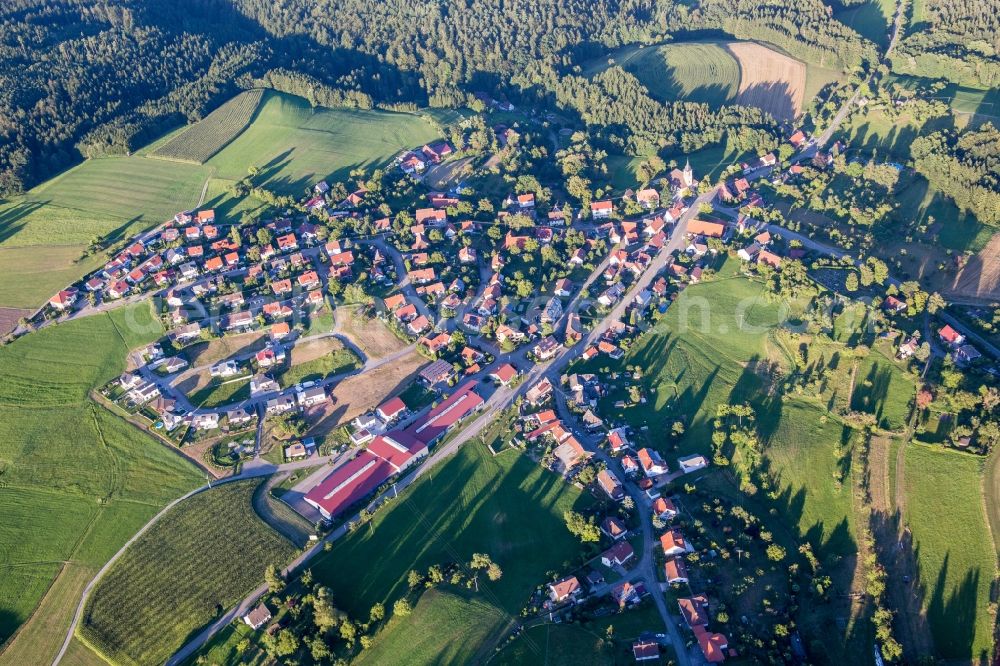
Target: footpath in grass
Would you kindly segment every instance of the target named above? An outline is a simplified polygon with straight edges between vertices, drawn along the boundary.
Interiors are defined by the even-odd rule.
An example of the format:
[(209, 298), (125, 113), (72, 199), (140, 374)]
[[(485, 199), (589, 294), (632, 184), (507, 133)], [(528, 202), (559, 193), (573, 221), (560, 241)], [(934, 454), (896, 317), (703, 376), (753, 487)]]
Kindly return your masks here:
[[(476, 612), (481, 618), (517, 616), (534, 586), (545, 580), (547, 571), (560, 569), (577, 554), (580, 545), (564, 526), (563, 512), (584, 501), (581, 492), (512, 449), (493, 458), (479, 442), (470, 442), (452, 457), (417, 482), (390, 507), (377, 513), (371, 524), (358, 529), (315, 560), (312, 569), (316, 579), (331, 588), (340, 605), (352, 616), (366, 617), (372, 604), (383, 602), (388, 607), (408, 592), (407, 575), (410, 570), (426, 571), (430, 565), (469, 560), (474, 552), (487, 553), (503, 569), (503, 577), (497, 582), (480, 581), (478, 598), (494, 610)], [(395, 636), (396, 632), (413, 636), (424, 619), (420, 617), (421, 600), (412, 616), (391, 624), (376, 640), (404, 647), (408, 641)], [(449, 614), (451, 602), (427, 600), (434, 613)], [(430, 649), (424, 661), (406, 663), (440, 663)], [(437, 651), (453, 649), (439, 641)]]
[(122, 664), (162, 663), (195, 631), (214, 618), (219, 609), (233, 605), (263, 580), (266, 567), (271, 564), (284, 565), (295, 553), (294, 547), (259, 518), (252, 509), (251, 500), (258, 481), (230, 483), (201, 493), (179, 504), (131, 545), (99, 582), (88, 601), (80, 629), (83, 638), (109, 659)]
[[(88, 399), (88, 391), (107, 382), (123, 369), (126, 351), (163, 333), (146, 304), (47, 328), (0, 348), (0, 466), (4, 489), (0, 498), (0, 642), (7, 640), (35, 609), (66, 561), (68, 567), (87, 567), (96, 570), (163, 505), (196, 485), (200, 477), (190, 463)], [(62, 640), (57, 631), (24, 634), (36, 654), (43, 654)], [(66, 620), (60, 605), (46, 603), (31, 621), (53, 626)], [(8, 649), (14, 654), (23, 654), (20, 635)]]
[(981, 488), (984, 460), (973, 456), (930, 446), (909, 444), (905, 453), (905, 520), (912, 532), (919, 571), (919, 585), (938, 656), (949, 661), (987, 662), (991, 653), (993, 623), (990, 610), (990, 591), (994, 580), (996, 555), (990, 539), (989, 527), (983, 507)]

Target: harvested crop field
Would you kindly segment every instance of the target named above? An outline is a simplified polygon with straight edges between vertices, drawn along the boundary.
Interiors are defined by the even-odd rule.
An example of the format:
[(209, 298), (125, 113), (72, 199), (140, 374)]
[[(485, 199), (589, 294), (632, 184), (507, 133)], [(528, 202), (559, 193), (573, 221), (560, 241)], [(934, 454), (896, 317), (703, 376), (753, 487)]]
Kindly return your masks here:
[(200, 164), (205, 162), (239, 135), (249, 124), (259, 106), (264, 90), (258, 89), (243, 92), (216, 109), (200, 121), (184, 130), (151, 152), (150, 156), (158, 158), (191, 162)]
[(983, 299), (993, 301), (1000, 299), (1000, 234), (994, 234), (984, 248), (970, 258), (967, 263), (955, 277), (952, 283), (946, 290), (949, 294)]
[(29, 316), (32, 312), (31, 310), (14, 308), (0, 307), (0, 337), (10, 332), (16, 327), (19, 320), (23, 317)]
[(806, 80), (806, 64), (756, 43), (750, 42), (729, 42), (725, 48), (738, 60), (741, 72), (739, 90), (735, 100), (739, 104), (755, 107), (770, 113), (778, 120), (792, 120), (800, 114), (802, 106)]
[(665, 101), (690, 101), (717, 105), (734, 103), (755, 107), (770, 113), (778, 120), (792, 120), (800, 114), (807, 85), (807, 68), (806, 64), (755, 42), (698, 41), (669, 43), (657, 46), (629, 46), (591, 62), (584, 70), (591, 76), (611, 66), (620, 66), (637, 77), (653, 97)]
[(426, 364), (427, 360), (415, 352), (411, 351), (393, 363), (388, 363), (362, 374), (350, 377), (338, 383), (331, 392), (333, 400), (321, 410), (311, 410), (307, 415), (309, 422), (313, 424), (310, 434), (315, 435), (327, 434), (359, 415), (377, 406), (386, 399), (400, 393), (407, 388), (421, 367)]

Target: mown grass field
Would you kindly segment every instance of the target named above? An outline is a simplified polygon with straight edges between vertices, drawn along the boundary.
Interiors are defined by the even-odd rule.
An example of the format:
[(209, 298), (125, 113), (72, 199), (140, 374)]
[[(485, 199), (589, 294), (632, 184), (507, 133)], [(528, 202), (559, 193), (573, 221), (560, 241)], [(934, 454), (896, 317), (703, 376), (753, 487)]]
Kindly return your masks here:
[(162, 663), (196, 630), (214, 617), (218, 607), (230, 607), (263, 580), (264, 571), (269, 564), (283, 565), (293, 556), (294, 547), (259, 518), (252, 509), (251, 500), (258, 481), (230, 483), (198, 494), (176, 506), (136, 541), (100, 580), (88, 601), (80, 628), (82, 637), (115, 663), (130, 664)]
[(718, 42), (693, 42), (629, 49), (615, 56), (615, 62), (637, 77), (654, 98), (667, 101), (684, 100), (719, 106), (733, 100), (739, 92), (741, 72), (739, 62)]
[[(147, 304), (44, 329), (0, 349), (0, 467), (4, 492), (0, 494), (0, 602), (0, 641), (4, 641), (27, 620), (66, 561), (71, 578), (75, 567), (97, 570), (160, 507), (198, 483), (199, 476), (191, 464), (87, 399), (89, 390), (105, 383), (124, 368), (126, 351), (163, 333)], [(61, 641), (57, 634), (48, 630), (24, 634), (31, 648), (41, 654)], [(67, 620), (59, 604), (47, 603), (32, 620), (47, 626)], [(19, 636), (10, 654), (24, 654)]]
[(990, 615), (990, 591), (995, 572), (996, 553), (990, 539), (990, 529), (983, 506), (981, 482), (985, 460), (940, 448), (911, 444), (905, 452), (905, 519), (912, 532), (919, 571), (919, 585), (938, 656), (950, 661), (977, 662), (988, 661), (992, 642), (993, 621)]
[(333, 375), (351, 371), (360, 367), (361, 363), (357, 356), (351, 351), (345, 348), (341, 348), (317, 358), (293, 365), (279, 374), (276, 373), (276, 379), (284, 389), (303, 381), (319, 381)]
[(105, 260), (103, 252), (83, 259), (83, 255), (93, 238), (103, 238), (110, 244), (127, 238), (145, 228), (166, 220), (179, 210), (196, 206), (208, 171), (200, 166), (162, 161), (136, 156), (90, 160), (37, 187), (20, 197), (0, 202), (0, 306), (33, 308), (41, 305), (57, 291), (103, 264)]
[(430, 121), (412, 114), (360, 110), (312, 108), (305, 99), (272, 92), (267, 92), (254, 120), (243, 133), (205, 164), (216, 171), (219, 178), (240, 179), (246, 175), (248, 167), (255, 165), (261, 169), (261, 181), (270, 189), (299, 196), (305, 188), (323, 179), (344, 180), (351, 169), (384, 164), (404, 148), (416, 147), (439, 137), (439, 131)]
[(250, 122), (260, 103), (264, 90), (256, 89), (240, 93), (212, 112), (200, 121), (173, 136), (150, 153), (154, 157), (190, 162), (200, 164), (205, 162), (242, 132)]
[(410, 617), (391, 619), (378, 635), (371, 648), (362, 652), (352, 663), (359, 665), (379, 666), (383, 664), (463, 664), (472, 663), (482, 644), (505, 623), (504, 613), (484, 599), (462, 589), (443, 588), (430, 590), (422, 595)]
[[(788, 304), (766, 297), (764, 284), (732, 276), (739, 263), (732, 259), (720, 270), (720, 279), (687, 288), (653, 329), (634, 344), (618, 367), (637, 366), (643, 370), (642, 386), (646, 390), (647, 404), (624, 409), (613, 406), (624, 394), (624, 381), (619, 380), (608, 397), (601, 401), (601, 413), (623, 418), (637, 428), (648, 425), (650, 432), (668, 431), (675, 420), (683, 418), (687, 424), (685, 435), (680, 441), (678, 453), (707, 452), (716, 405), (748, 400), (753, 401), (762, 395), (766, 382), (755, 366), (769, 359), (772, 349), (768, 342), (770, 331), (798, 312), (805, 303)], [(579, 366), (586, 371), (600, 371), (611, 366), (607, 359), (598, 358)]]
[(194, 405), (210, 408), (250, 398), (250, 377), (236, 380), (230, 380), (223, 383), (213, 382), (191, 394), (189, 398)]
[[(532, 588), (545, 580), (546, 571), (560, 569), (578, 553), (580, 545), (565, 527), (562, 513), (585, 500), (580, 491), (513, 450), (493, 458), (479, 442), (472, 442), (405, 492), (392, 506), (377, 513), (371, 525), (357, 530), (316, 559), (311, 567), (315, 578), (331, 588), (338, 602), (351, 616), (366, 617), (372, 604), (383, 601), (389, 607), (407, 592), (406, 574), (412, 569), (425, 571), (430, 565), (469, 560), (474, 552), (488, 553), (503, 569), (503, 577), (495, 583), (480, 579), (478, 598), (494, 609), (482, 617), (516, 616)], [(388, 644), (383, 650), (404, 650), (408, 641), (393, 636), (397, 631), (410, 636), (422, 619), (419, 604), (413, 616), (391, 623), (378, 639)], [(435, 654), (429, 644), (423, 660), (402, 659), (407, 663), (442, 663), (437, 657), (457, 648), (438, 640)], [(429, 603), (435, 613), (451, 613), (448, 603)], [(476, 649), (473, 644), (462, 650)]]
[(202, 166), (152, 159), (138, 155), (129, 157), (116, 157), (89, 160), (38, 186), (25, 195), (25, 201), (45, 205), (52, 205), (83, 211), (92, 215), (105, 215), (127, 221), (139, 219), (147, 226), (167, 220), (178, 211), (196, 207), (202, 187), (210, 172)]
[(82, 258), (91, 240), (97, 237), (125, 237), (143, 227), (142, 223), (75, 209), (29, 201), (19, 198), (0, 203), (0, 306), (35, 308), (42, 304), (57, 291), (86, 273), (102, 265), (105, 259), (100, 255)]

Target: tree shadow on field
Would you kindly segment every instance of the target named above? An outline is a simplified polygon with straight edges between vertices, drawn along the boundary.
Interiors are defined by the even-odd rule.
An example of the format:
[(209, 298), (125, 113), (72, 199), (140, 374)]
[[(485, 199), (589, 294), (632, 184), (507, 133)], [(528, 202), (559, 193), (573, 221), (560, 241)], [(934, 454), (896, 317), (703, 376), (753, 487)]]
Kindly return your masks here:
[(984, 652), (978, 655), (972, 654), (972, 647), (975, 637), (978, 589), (980, 572), (978, 568), (967, 571), (959, 583), (950, 590), (946, 600), (945, 589), (951, 553), (947, 553), (937, 576), (927, 610), (927, 614), (938, 651), (945, 657), (955, 659), (970, 659), (972, 663), (989, 664), (989, 655)]
[(14, 613), (6, 610), (0, 609), (0, 645), (3, 645), (5, 641), (11, 637), (21, 624), (21, 619)]
[(18, 234), (27, 224), (21, 221), (50, 202), (25, 201), (0, 211), (0, 244)]
[(771, 114), (778, 122), (791, 122), (796, 118), (799, 112), (794, 99), (794, 92), (787, 82), (769, 82), (754, 84), (738, 94), (734, 102), (741, 105), (754, 107)]
[(891, 369), (876, 362), (871, 368), (866, 378), (860, 384), (855, 386), (855, 390), (852, 400), (851, 408), (857, 411), (863, 411), (873, 414), (881, 427), (888, 427), (883, 417), (885, 404), (888, 397), (892, 373)]

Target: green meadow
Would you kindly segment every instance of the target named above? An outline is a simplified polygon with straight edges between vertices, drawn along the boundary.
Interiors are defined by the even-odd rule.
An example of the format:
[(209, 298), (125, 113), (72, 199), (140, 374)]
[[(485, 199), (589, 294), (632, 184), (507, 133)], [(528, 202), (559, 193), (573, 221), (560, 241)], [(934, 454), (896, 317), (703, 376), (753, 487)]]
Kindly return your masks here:
[(739, 62), (721, 43), (709, 42), (681, 42), (648, 47), (634, 46), (624, 48), (591, 66), (592, 73), (605, 69), (603, 65), (612, 63), (620, 66), (637, 77), (654, 98), (666, 101), (683, 100), (719, 106), (735, 98), (739, 90), (741, 72)]
[(502, 611), (488, 601), (466, 590), (444, 587), (432, 589), (422, 594), (411, 615), (405, 618), (392, 618), (378, 634), (371, 648), (362, 652), (352, 663), (360, 665), (402, 664), (463, 664), (473, 662), (483, 645), (508, 619)]
[[(102, 385), (124, 369), (126, 350), (162, 335), (162, 329), (146, 304), (43, 329), (0, 348), (0, 469), (0, 516), (0, 571), (0, 641), (5, 641), (28, 619), (65, 562), (71, 578), (80, 567), (94, 572), (165, 503), (198, 484), (200, 476), (192, 465), (151, 438), (89, 400), (88, 391)], [(61, 636), (45, 631), (43, 640), (59, 644)], [(60, 607), (46, 607), (46, 612), (61, 612)]]
[(439, 129), (428, 120), (413, 114), (347, 109), (312, 108), (305, 99), (268, 91), (250, 126), (206, 163), (220, 179), (240, 179), (246, 175), (249, 166), (261, 168), (260, 181), (268, 187), (286, 194), (301, 195), (305, 188), (323, 179), (346, 180), (351, 169), (382, 166), (403, 149), (419, 146), (440, 137)]
[(905, 453), (905, 519), (912, 533), (918, 568), (918, 588), (931, 630), (938, 656), (952, 662), (981, 663), (989, 660), (994, 622), (992, 615), (991, 591), (996, 569), (996, 553), (989, 537), (990, 529), (984, 509), (981, 484), (984, 459), (936, 447), (910, 443)]
[[(471, 442), (404, 492), (393, 504), (377, 513), (370, 524), (355, 530), (316, 559), (311, 566), (315, 579), (330, 587), (339, 604), (353, 617), (366, 617), (372, 604), (383, 601), (388, 608), (407, 593), (407, 575), (410, 570), (426, 571), (430, 565), (469, 560), (474, 552), (487, 553), (503, 569), (503, 577), (495, 583), (481, 578), (475, 600), (457, 600), (452, 592), (422, 597), (411, 617), (394, 619), (379, 635), (374, 648), (387, 659), (383, 663), (396, 663), (412, 644), (420, 647), (419, 655), (404, 659), (409, 663), (451, 663), (450, 656), (463, 663), (504, 622), (517, 615), (535, 585), (546, 581), (546, 571), (562, 569), (578, 555), (579, 543), (564, 526), (563, 512), (586, 500), (578, 490), (513, 449), (492, 457), (483, 444)], [(463, 620), (463, 626), (479, 625), (465, 647), (438, 640), (431, 643), (417, 637), (428, 626), (437, 626), (439, 631), (452, 631), (438, 624), (429, 623), (428, 617), (449, 616), (463, 612), (473, 619)], [(544, 535), (545, 548), (539, 548), (539, 535)]]

